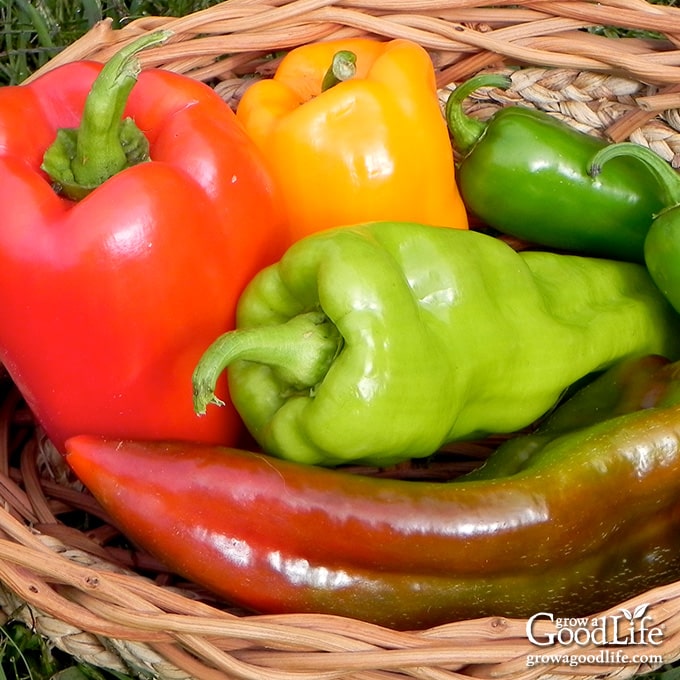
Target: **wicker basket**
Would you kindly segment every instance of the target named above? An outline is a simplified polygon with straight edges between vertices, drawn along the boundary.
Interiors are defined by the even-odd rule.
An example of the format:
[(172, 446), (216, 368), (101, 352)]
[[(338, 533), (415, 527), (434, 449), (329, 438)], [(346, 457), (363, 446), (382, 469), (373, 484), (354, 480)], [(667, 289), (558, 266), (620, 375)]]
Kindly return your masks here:
[[(526, 621), (491, 617), (412, 632), (398, 632), (350, 619), (324, 615), (256, 616), (225, 608), (195, 586), (178, 581), (143, 553), (127, 548), (91, 497), (69, 479), (59, 458), (40, 435), (11, 381), (0, 365), (0, 497), (0, 607), (7, 616), (27, 622), (56, 646), (89, 663), (137, 676), (182, 679), (320, 680), (337, 677), (370, 680), (473, 678), (629, 677), (680, 659), (680, 582), (647, 592), (598, 616), (618, 615), (644, 604), (655, 625), (664, 628), (660, 646), (638, 650), (655, 658), (603, 662), (594, 658), (603, 648), (593, 644), (536, 648), (527, 637)], [(140, 34), (163, 27), (174, 31), (168, 44), (141, 53), (142, 64), (170, 69), (210, 83), (233, 105), (254, 78), (270, 75), (280, 52), (313, 40), (362, 35), (409, 38), (425, 46), (433, 57), (443, 98), (448, 87), (483, 69), (510, 70), (514, 85), (506, 92), (489, 92), (468, 104), (470, 112), (483, 119), (508, 102), (539, 107), (584, 130), (615, 141), (629, 139), (652, 148), (674, 166), (680, 164), (680, 9), (650, 4), (644, 0), (603, 0), (593, 4), (576, 0), (501, 0), (489, 8), (474, 0), (384, 0), (370, 4), (361, 0), (231, 0), (179, 19), (146, 17), (115, 31), (106, 20), (57, 56), (39, 72), (76, 59), (104, 60)], [(620, 38), (587, 29), (604, 25), (639, 30), (639, 38)], [(578, 665), (556, 660), (529, 665), (533, 655), (580, 656)], [(75, 514), (95, 518), (89, 530), (76, 529), (68, 520)], [(555, 631), (554, 624), (543, 622), (540, 631)]]

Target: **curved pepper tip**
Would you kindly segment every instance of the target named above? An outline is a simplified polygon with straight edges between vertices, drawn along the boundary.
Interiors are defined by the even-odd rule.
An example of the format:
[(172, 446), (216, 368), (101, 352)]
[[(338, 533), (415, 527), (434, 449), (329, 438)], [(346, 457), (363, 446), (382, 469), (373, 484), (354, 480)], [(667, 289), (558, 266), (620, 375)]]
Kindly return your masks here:
[(193, 397), (194, 410), (197, 416), (205, 416), (209, 405), (220, 407), (224, 406), (225, 402), (217, 397), (214, 393), (214, 386), (211, 386), (208, 382), (204, 382), (198, 386), (194, 388)]

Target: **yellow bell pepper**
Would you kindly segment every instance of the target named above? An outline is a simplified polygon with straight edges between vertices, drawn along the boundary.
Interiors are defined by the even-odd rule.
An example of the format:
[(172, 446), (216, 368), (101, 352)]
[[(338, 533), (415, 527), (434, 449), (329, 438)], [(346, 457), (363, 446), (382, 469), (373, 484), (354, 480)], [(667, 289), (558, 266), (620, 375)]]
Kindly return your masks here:
[[(374, 220), (410, 221), (445, 227), (468, 228), (467, 214), (456, 185), (453, 155), (448, 130), (439, 105), (433, 64), (426, 50), (414, 42), (399, 39), (383, 42), (369, 37), (307, 44), (291, 51), (283, 58), (273, 78), (256, 82), (247, 89), (237, 109), (237, 115), (252, 139), (264, 152), (281, 187), (295, 240), (317, 231)], [(331, 65), (350, 68), (347, 75), (330, 72)]]

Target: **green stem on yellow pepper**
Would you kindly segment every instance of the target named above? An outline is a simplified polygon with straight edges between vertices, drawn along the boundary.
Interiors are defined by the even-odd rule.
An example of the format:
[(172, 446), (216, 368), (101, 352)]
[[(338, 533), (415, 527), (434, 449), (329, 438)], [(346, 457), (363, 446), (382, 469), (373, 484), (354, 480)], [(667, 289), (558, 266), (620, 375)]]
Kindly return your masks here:
[(340, 83), (353, 78), (356, 74), (356, 54), (348, 50), (340, 50), (334, 56), (332, 62), (322, 81), (321, 89), (322, 93)]
[(42, 167), (52, 180), (59, 191), (72, 200), (78, 200), (110, 178), (127, 167), (149, 159), (148, 150), (148, 141), (132, 120), (122, 118), (129, 95), (138, 78), (140, 66), (135, 54), (144, 49), (164, 42), (170, 35), (170, 31), (158, 31), (141, 37), (122, 49), (102, 68), (89, 93), (83, 111), (80, 127), (60, 129), (54, 142), (45, 153)]
[(311, 389), (323, 379), (342, 346), (341, 337), (337, 329), (322, 312), (309, 312), (294, 317), (282, 324), (230, 331), (219, 337), (208, 349), (201, 359), (194, 372), (194, 408), (199, 415), (205, 414), (208, 404), (223, 405), (214, 392), (218, 377), (234, 360), (246, 360), (269, 366), (283, 380), (297, 390)]

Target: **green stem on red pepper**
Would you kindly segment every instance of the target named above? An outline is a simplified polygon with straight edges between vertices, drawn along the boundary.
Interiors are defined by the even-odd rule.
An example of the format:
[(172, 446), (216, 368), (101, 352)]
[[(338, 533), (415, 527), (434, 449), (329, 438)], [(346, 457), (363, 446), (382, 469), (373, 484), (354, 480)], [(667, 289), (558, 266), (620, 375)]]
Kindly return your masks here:
[(149, 160), (149, 143), (132, 119), (122, 117), (129, 95), (137, 80), (140, 70), (140, 66), (136, 56), (139, 51), (163, 42), (171, 35), (170, 31), (158, 31), (139, 38), (115, 54), (102, 70), (88, 95), (83, 112), (80, 127), (59, 129), (54, 143), (45, 152), (42, 168), (48, 174), (60, 193), (73, 200), (79, 200), (108, 179), (127, 167)]
[[(142, 438), (235, 443), (244, 431), (242, 422), (231, 404), (199, 419), (194, 412), (190, 382), (196, 362), (207, 346), (234, 324), (238, 296), (255, 273), (279, 258), (290, 242), (285, 208), (266, 159), (239, 123), (232, 109), (216, 91), (201, 81), (163, 68), (143, 67), (122, 112), (136, 123), (148, 139), (150, 160), (131, 166), (109, 178), (78, 203), (57, 193), (40, 165), (58, 129), (79, 126), (88, 95), (106, 65), (89, 60), (65, 63), (20, 86), (0, 88), (0, 297), (5, 316), (18, 322), (0, 325), (0, 358), (52, 445), (61, 452), (66, 437), (83, 432)], [(216, 390), (228, 402), (226, 380)], [(158, 48), (139, 54), (142, 65)], [(62, 162), (71, 170), (68, 156)]]
[(322, 81), (321, 91), (324, 92), (338, 84), (352, 78), (356, 75), (356, 54), (348, 50), (341, 50), (334, 55), (332, 62)]

